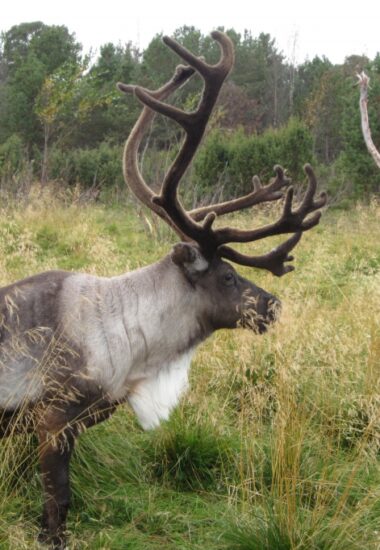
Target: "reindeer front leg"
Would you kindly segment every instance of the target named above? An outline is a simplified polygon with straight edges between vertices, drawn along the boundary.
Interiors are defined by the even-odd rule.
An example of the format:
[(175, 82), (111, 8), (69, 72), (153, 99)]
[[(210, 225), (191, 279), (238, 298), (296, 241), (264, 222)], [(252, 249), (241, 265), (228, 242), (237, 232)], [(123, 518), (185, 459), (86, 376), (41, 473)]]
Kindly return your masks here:
[(44, 503), (39, 541), (50, 544), (54, 550), (61, 550), (65, 548), (66, 537), (65, 536), (66, 518), (70, 502), (69, 465), (76, 438), (83, 430), (91, 427), (109, 418), (116, 408), (116, 404), (111, 403), (102, 397), (92, 395), (92, 398), (79, 403), (71, 403), (67, 401), (57, 401), (43, 410), (37, 428), (39, 440), (39, 458), (44, 494)]
[(41, 429), (38, 434), (39, 436), (39, 458), (44, 494), (44, 505), (43, 509), (41, 531), (39, 535), (39, 541), (50, 544), (54, 550), (63, 550), (65, 547), (65, 536), (66, 518), (70, 502), (69, 464), (74, 444), (74, 437), (71, 430), (62, 433), (57, 436), (52, 436), (47, 430)]

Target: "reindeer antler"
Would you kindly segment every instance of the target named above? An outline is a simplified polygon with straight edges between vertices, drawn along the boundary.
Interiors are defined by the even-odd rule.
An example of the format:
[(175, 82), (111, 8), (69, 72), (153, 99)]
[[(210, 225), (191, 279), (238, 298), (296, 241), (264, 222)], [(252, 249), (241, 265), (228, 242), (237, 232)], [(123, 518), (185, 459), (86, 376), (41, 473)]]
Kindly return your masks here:
[[(276, 222), (254, 230), (240, 230), (229, 227), (213, 229), (212, 225), (217, 216), (247, 208), (263, 202), (278, 200), (284, 195), (281, 190), (290, 183), (280, 166), (275, 166), (276, 178), (266, 186), (262, 186), (257, 176), (253, 178), (253, 191), (245, 196), (233, 200), (199, 208), (188, 212), (183, 208), (177, 193), (180, 180), (190, 163), (200, 142), (224, 81), (232, 68), (234, 60), (233, 43), (226, 34), (215, 30), (211, 35), (219, 44), (221, 51), (220, 61), (213, 66), (207, 63), (201, 58), (195, 56), (171, 38), (165, 37), (164, 42), (190, 65), (178, 67), (173, 78), (159, 90), (152, 91), (136, 86), (118, 85), (121, 90), (129, 93), (133, 92), (145, 106), (126, 144), (124, 152), (124, 174), (127, 183), (140, 200), (169, 223), (183, 239), (196, 241), (206, 256), (218, 255), (240, 264), (266, 269), (279, 276), (291, 271), (294, 267), (283, 264), (293, 259), (289, 254), (300, 239), (302, 233), (318, 224), (321, 212), (317, 212), (326, 202), (326, 195), (322, 193), (318, 199), (314, 199), (316, 191), (316, 178), (311, 167), (306, 164), (305, 169), (309, 182), (303, 201), (297, 208), (293, 209), (293, 187), (288, 187), (282, 214)], [(138, 169), (137, 160), (138, 148), (145, 130), (152, 119), (155, 111), (176, 121), (185, 130), (185, 138), (180, 150), (163, 181), (160, 194), (155, 196), (144, 181)], [(192, 112), (186, 112), (162, 101), (189, 78), (196, 70), (204, 81), (204, 89), (197, 109)], [(248, 256), (241, 254), (225, 245), (232, 242), (252, 242), (269, 236), (295, 232), (292, 237), (269, 253), (261, 256)]]

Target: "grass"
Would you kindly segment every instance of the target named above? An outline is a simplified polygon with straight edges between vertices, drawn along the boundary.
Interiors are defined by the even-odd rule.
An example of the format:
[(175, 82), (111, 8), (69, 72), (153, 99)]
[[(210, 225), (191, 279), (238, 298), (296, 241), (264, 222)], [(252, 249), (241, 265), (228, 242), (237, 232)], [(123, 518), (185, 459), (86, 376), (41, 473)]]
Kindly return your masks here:
[[(239, 271), (282, 299), (284, 309), (279, 324), (264, 337), (242, 330), (218, 332), (198, 350), (191, 372), (191, 388), (169, 421), (153, 432), (142, 432), (128, 408), (121, 408), (110, 420), (81, 435), (71, 464), (73, 502), (68, 521), (71, 549), (117, 549), (345, 550), (380, 549), (380, 290), (379, 205), (375, 202), (343, 212), (326, 212), (320, 226), (304, 236), (296, 251), (296, 271), (280, 279), (242, 267)], [(169, 251), (173, 238), (161, 227), (159, 236), (128, 207), (62, 205), (61, 200), (41, 196), (23, 208), (7, 206), (0, 215), (0, 283), (4, 284), (43, 270), (59, 268), (112, 275), (153, 262)], [(35, 542), (42, 499), (34, 438), (26, 435), (0, 442), (0, 550), (38, 548)], [(252, 223), (249, 215), (236, 217), (235, 223), (246, 225)]]

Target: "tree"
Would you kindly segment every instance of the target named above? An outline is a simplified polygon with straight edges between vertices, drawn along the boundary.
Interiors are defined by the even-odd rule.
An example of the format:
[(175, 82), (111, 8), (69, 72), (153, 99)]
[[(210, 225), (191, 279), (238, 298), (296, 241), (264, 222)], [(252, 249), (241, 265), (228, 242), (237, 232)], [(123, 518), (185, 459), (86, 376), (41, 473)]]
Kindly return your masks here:
[(231, 80), (225, 83), (222, 89), (218, 100), (219, 114), (218, 119), (221, 127), (229, 129), (235, 129), (242, 126), (246, 132), (250, 133), (257, 132), (260, 127), (260, 121), (258, 113), (259, 108), (256, 100), (249, 98), (247, 93), (243, 88), (238, 86)]
[(91, 117), (96, 108), (111, 104), (116, 94), (116, 90), (110, 93), (96, 90), (87, 83), (92, 78), (83, 76), (88, 67), (89, 59), (85, 59), (82, 63), (68, 63), (63, 65), (53, 73), (47, 76), (36, 99), (34, 110), (43, 127), (44, 138), (41, 177), (41, 182), (46, 183), (48, 176), (48, 163), (51, 140), (61, 134), (61, 146), (65, 134)]
[[(109, 43), (101, 47), (99, 57), (91, 67), (82, 80), (82, 94), (83, 102), (86, 94), (91, 105), (91, 116), (81, 119), (80, 124), (76, 124), (70, 135), (70, 142), (65, 142), (68, 147), (95, 147), (105, 140), (112, 141), (118, 143), (124, 141), (133, 125), (139, 111), (139, 104), (134, 101), (126, 101), (125, 96), (116, 89), (116, 82), (133, 82), (138, 80), (140, 54), (130, 42), (122, 46)], [(107, 101), (96, 101), (96, 98), (107, 98)]]
[(260, 120), (260, 131), (272, 127), (277, 127), (286, 122), (289, 115), (288, 75), (283, 55), (277, 51), (274, 39), (268, 34), (262, 33), (255, 39), (250, 32), (245, 31), (243, 38), (239, 37), (236, 47), (236, 65), (232, 78), (237, 85), (245, 90), (249, 98), (255, 101), (257, 106), (256, 111), (252, 113), (253, 118)]
[(157, 34), (151, 41), (143, 54), (141, 70), (142, 85), (154, 89), (160, 86), (170, 78), (173, 72), (175, 67), (178, 63), (178, 58), (175, 53), (168, 49), (162, 40), (163, 34)]
[(35, 99), (40, 89), (46, 74), (44, 66), (34, 54), (30, 53), (21, 65), (17, 66), (8, 79), (3, 88), (4, 110), (2, 114), (5, 115), (3, 120), (0, 120), (0, 126), (2, 127), (3, 141), (17, 132), (30, 150), (34, 144), (39, 144), (41, 140), (41, 136), (40, 125), (34, 113), (34, 105)]
[[(343, 144), (343, 149), (339, 161), (343, 175), (353, 186), (353, 191), (355, 196), (360, 197), (368, 194), (374, 191), (379, 192), (380, 188), (380, 172), (370, 156), (364, 142), (360, 124), (360, 113), (358, 107), (358, 95), (356, 87), (353, 86), (354, 78), (353, 74), (347, 86), (346, 100), (342, 118), (341, 132)], [(372, 138), (374, 143), (380, 143), (380, 110), (378, 107), (380, 100), (380, 75), (376, 68), (376, 64), (370, 63), (365, 69), (368, 74), (371, 74), (371, 101), (368, 105), (368, 115), (371, 122), (371, 130)]]
[(4, 102), (3, 109), (0, 110), (0, 125), (2, 129), (2, 141), (16, 132), (20, 135), (30, 150), (34, 144), (40, 145), (44, 138), (40, 123), (34, 110), (35, 99), (39, 92), (47, 76), (51, 74), (65, 63), (77, 63), (81, 47), (65, 26), (48, 26), (39, 21), (30, 23), (24, 23), (15, 26), (1, 35), (1, 54), (0, 63), (3, 75), (2, 98)]
[(52, 72), (63, 63), (69, 61), (78, 61), (81, 49), (81, 45), (76, 40), (74, 34), (69, 33), (68, 29), (64, 26), (49, 26), (39, 21), (28, 23), (22, 23), (13, 27), (1, 35), (2, 49), (2, 58), (6, 65), (9, 73), (14, 72), (27, 58), (32, 53), (36, 56), (45, 67), (47, 72)]
[(71, 102), (77, 82), (83, 71), (83, 67), (68, 64), (61, 67), (54, 73), (47, 76), (36, 99), (34, 110), (43, 127), (44, 139), (41, 178), (41, 183), (46, 183), (48, 176), (48, 161), (50, 141), (54, 134), (58, 131), (63, 112)]
[(319, 87), (320, 82), (324, 74), (331, 70), (333, 66), (331, 62), (324, 56), (320, 57), (316, 56), (311, 61), (307, 60), (296, 69), (293, 97), (293, 105), (294, 113), (298, 116), (303, 116), (307, 107), (307, 103), (312, 95), (314, 94)]
[(339, 155), (343, 146), (341, 126), (346, 94), (346, 80), (341, 66), (335, 66), (322, 73), (317, 86), (305, 102), (305, 107), (304, 118), (311, 129), (314, 140), (314, 153), (318, 160), (326, 164), (332, 163)]

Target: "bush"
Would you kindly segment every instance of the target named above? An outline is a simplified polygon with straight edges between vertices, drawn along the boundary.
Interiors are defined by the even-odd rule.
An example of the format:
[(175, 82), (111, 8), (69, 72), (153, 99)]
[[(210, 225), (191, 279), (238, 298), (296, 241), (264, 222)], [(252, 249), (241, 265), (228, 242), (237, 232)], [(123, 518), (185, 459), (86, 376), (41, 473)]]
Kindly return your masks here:
[(50, 168), (49, 172), (51, 178), (64, 181), (70, 184), (79, 183), (85, 187), (89, 187), (95, 184), (99, 184), (103, 187), (110, 187), (116, 185), (123, 185), (122, 162), (122, 151), (121, 147), (111, 145), (107, 142), (102, 142), (98, 148), (90, 149), (77, 149), (65, 152), (57, 148), (52, 150), (50, 158)]
[(4, 143), (0, 145), (0, 177), (3, 179), (10, 179), (14, 175), (20, 172), (24, 167), (26, 162), (23, 142), (19, 136), (13, 133)]
[(223, 184), (226, 198), (230, 198), (250, 191), (252, 187), (252, 176), (256, 174), (266, 183), (273, 175), (273, 166), (281, 163), (288, 171), (291, 177), (295, 180), (303, 179), (303, 164), (312, 161), (312, 137), (306, 126), (296, 119), (291, 119), (286, 126), (277, 130), (269, 130), (262, 134), (246, 136), (241, 129), (229, 134), (218, 130), (212, 131), (196, 158), (194, 169), (196, 182), (203, 192), (214, 193), (216, 183)]

